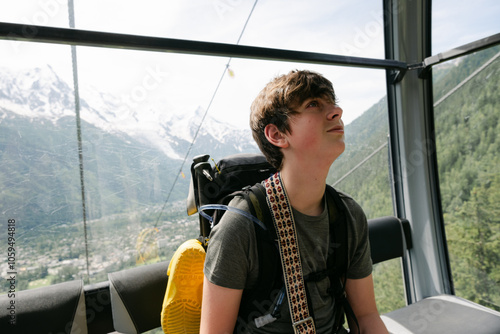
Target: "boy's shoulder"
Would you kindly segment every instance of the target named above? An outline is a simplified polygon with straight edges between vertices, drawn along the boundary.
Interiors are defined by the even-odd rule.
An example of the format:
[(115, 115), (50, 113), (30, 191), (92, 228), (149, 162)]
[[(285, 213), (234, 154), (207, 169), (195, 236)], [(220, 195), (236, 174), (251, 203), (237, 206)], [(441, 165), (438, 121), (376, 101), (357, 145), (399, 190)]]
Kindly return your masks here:
[(351, 211), (352, 214), (360, 212), (364, 212), (363, 211), (361, 207), (353, 197), (349, 194), (338, 189), (334, 188), (339, 195), (341, 199), (344, 203), (349, 211)]
[(343, 198), (347, 200), (352, 200), (354, 201), (353, 197), (347, 193), (335, 188), (333, 188), (337, 191), (341, 198)]
[(330, 186), (328, 186), (334, 189), (339, 195), (340, 197), (344, 202), (349, 201), (356, 202), (353, 198), (352, 196), (345, 192), (334, 187)]

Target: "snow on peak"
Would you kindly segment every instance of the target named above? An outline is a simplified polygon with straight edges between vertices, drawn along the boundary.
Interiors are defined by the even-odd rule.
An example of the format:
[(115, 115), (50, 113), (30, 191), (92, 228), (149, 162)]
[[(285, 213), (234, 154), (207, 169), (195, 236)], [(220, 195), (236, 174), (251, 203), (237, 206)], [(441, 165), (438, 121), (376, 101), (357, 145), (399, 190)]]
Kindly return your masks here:
[[(169, 156), (176, 159), (182, 159), (185, 153), (176, 151), (182, 148), (181, 141), (190, 143), (200, 136), (208, 136), (219, 142), (230, 143), (236, 147), (241, 147), (243, 140), (240, 131), (228, 124), (219, 121), (207, 114), (205, 109), (198, 107), (195, 111), (171, 112), (164, 104), (152, 105), (146, 105), (136, 108), (129, 106), (118, 97), (110, 94), (101, 92), (91, 87), (80, 84), (79, 93), (80, 116), (82, 120), (108, 133), (125, 133), (129, 136), (148, 142), (159, 148)], [(75, 117), (75, 98), (73, 84), (69, 84), (59, 77), (52, 67), (46, 66), (21, 70), (16, 72), (0, 67), (0, 110), (5, 110), (23, 117), (48, 119), (54, 124), (63, 117), (68, 116)], [(5, 112), (0, 117), (5, 117)]]
[(51, 67), (47, 65), (48, 66), (22, 70), (14, 73), (4, 68), (0, 68), (1, 75), (0, 80), (0, 102), (3, 107), (19, 115), (34, 118), (44, 118), (54, 121), (68, 115), (74, 115), (74, 97), (72, 88), (57, 75)]

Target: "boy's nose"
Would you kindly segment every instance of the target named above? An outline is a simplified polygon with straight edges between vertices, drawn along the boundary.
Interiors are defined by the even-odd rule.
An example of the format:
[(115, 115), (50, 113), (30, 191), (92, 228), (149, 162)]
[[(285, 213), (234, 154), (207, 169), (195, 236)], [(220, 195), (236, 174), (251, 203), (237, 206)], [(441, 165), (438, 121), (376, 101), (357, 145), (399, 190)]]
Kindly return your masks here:
[(331, 120), (335, 119), (336, 117), (341, 118), (343, 114), (343, 112), (342, 108), (337, 105), (332, 104), (328, 111), (327, 116), (328, 119)]

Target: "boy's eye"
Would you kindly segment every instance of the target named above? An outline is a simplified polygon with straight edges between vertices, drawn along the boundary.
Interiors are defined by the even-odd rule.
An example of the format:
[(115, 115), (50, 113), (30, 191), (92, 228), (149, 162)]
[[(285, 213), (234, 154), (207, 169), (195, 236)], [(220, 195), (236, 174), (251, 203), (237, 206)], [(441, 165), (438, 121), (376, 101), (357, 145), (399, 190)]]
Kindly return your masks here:
[(312, 101), (307, 104), (307, 108), (316, 107), (320, 106), (318, 105), (320, 104), (316, 101)]

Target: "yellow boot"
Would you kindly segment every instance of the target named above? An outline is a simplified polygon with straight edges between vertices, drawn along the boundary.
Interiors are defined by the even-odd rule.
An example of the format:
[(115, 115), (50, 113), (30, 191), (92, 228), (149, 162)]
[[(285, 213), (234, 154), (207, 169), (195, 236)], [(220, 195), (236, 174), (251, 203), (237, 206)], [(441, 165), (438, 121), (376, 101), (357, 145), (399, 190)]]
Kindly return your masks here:
[(205, 258), (205, 251), (200, 242), (194, 238), (183, 243), (174, 254), (169, 264), (167, 274), (169, 277), (161, 314), (161, 322), (164, 333), (171, 334), (195, 334), (199, 333), (200, 323), (203, 282), (204, 275), (203, 270)]

